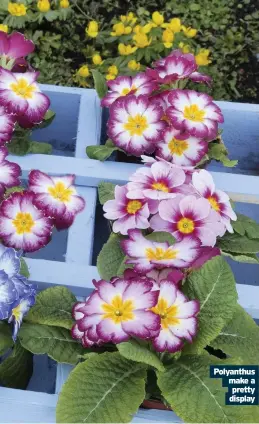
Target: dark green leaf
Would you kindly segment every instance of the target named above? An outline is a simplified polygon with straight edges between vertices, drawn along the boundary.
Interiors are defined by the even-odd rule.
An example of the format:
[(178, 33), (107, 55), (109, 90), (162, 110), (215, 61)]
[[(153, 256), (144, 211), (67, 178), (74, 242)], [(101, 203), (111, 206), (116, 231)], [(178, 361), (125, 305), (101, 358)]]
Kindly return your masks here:
[(33, 357), (31, 353), (26, 350), (21, 346), (19, 342), (16, 342), (12, 354), (5, 359), (0, 365), (0, 385), (11, 388), (21, 389), (25, 389), (27, 386), (32, 374), (33, 361)]
[(99, 98), (103, 98), (106, 94), (108, 90), (108, 89), (105, 78), (100, 72), (96, 70), (93, 70), (91, 71), (93, 76), (95, 89), (99, 97)]
[(86, 153), (89, 158), (92, 159), (103, 161), (110, 157), (113, 152), (120, 149), (115, 146), (114, 147), (110, 147), (105, 145), (102, 145), (98, 146), (88, 146), (86, 149)]
[(249, 253), (243, 254), (239, 254), (227, 252), (222, 251), (222, 253), (223, 255), (231, 258), (232, 260), (243, 263), (248, 263), (257, 264), (259, 263), (259, 259), (256, 254), (247, 254)]
[(30, 142), (30, 148), (28, 153), (37, 154), (51, 154), (52, 152), (52, 148), (51, 144), (42, 142), (31, 141), (33, 142)]
[(14, 345), (13, 344), (11, 328), (6, 322), (0, 321), (0, 357), (10, 348)]
[(163, 364), (155, 352), (151, 351), (147, 344), (136, 340), (129, 340), (131, 341), (121, 343), (117, 345), (118, 350), (122, 356), (132, 361), (142, 363), (155, 368), (160, 371), (164, 371), (164, 367)]
[(222, 238), (218, 240), (217, 245), (222, 251), (226, 252), (246, 254), (251, 254), (258, 253), (259, 251), (259, 239), (253, 239), (253, 240), (245, 236), (243, 236), (237, 233), (231, 234), (227, 233), (229, 234), (225, 234)]
[(248, 238), (253, 239), (259, 239), (259, 224), (251, 218), (241, 214), (237, 214), (237, 221), (233, 221), (232, 224), (234, 231), (242, 236), (246, 234)]
[(114, 198), (114, 194), (115, 184), (111, 183), (103, 182), (101, 182), (98, 187), (98, 190), (99, 200), (102, 205), (107, 201), (109, 200), (113, 200)]
[(108, 281), (115, 276), (122, 275), (125, 268), (127, 268), (125, 264), (125, 260), (126, 258), (121, 248), (120, 243), (125, 237), (121, 236), (122, 235), (112, 233), (107, 241), (104, 245), (97, 259), (97, 267), (99, 274), (101, 278)]

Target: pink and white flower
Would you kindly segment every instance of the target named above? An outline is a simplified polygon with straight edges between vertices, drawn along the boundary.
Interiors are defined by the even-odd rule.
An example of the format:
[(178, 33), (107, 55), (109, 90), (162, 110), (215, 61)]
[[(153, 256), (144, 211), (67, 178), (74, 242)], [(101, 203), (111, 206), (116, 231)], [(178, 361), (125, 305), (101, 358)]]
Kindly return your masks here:
[(231, 220), (236, 221), (237, 217), (231, 206), (230, 199), (228, 195), (224, 192), (220, 190), (216, 190), (215, 184), (211, 175), (208, 171), (204, 170), (200, 170), (193, 173), (192, 180), (193, 185), (198, 195), (208, 200), (210, 204), (212, 209), (220, 215), (222, 223), (223, 223), (228, 231), (232, 233), (233, 229), (231, 224)]
[(23, 58), (33, 52), (35, 47), (33, 42), (31, 40), (27, 40), (24, 35), (18, 32), (14, 32), (9, 35), (4, 32), (0, 32), (0, 64), (4, 65), (11, 61), (13, 65), (16, 64), (17, 60)]
[(139, 272), (145, 272), (150, 271), (155, 268), (161, 269), (167, 267), (185, 268), (190, 266), (199, 255), (200, 251), (200, 243), (198, 239), (187, 237), (181, 241), (171, 245), (167, 242), (156, 242), (146, 239), (139, 230), (129, 230), (128, 234), (129, 238), (125, 240), (121, 241), (121, 246), (125, 254), (130, 258), (126, 260), (126, 263), (134, 264), (134, 269)]
[(181, 130), (178, 130), (172, 127), (169, 127), (164, 131), (163, 140), (157, 144), (156, 154), (160, 157), (176, 165), (181, 166), (195, 166), (204, 156), (208, 150), (208, 143), (204, 141), (200, 138), (194, 137), (187, 133), (182, 133)]
[[(92, 336), (94, 335), (95, 342), (91, 340), (87, 337), (88, 329), (85, 331), (80, 331), (78, 327), (78, 324), (76, 322), (73, 327), (71, 331), (72, 337), (75, 339), (79, 340), (83, 346), (83, 347), (87, 348), (91, 347), (95, 345), (100, 346), (104, 343), (100, 340), (96, 334), (95, 332), (93, 335), (93, 331), (90, 330)], [(87, 302), (79, 302), (74, 305), (72, 312), (72, 316), (77, 322), (79, 321), (85, 317), (84, 311), (84, 307), (86, 303)], [(87, 301), (89, 298), (85, 300)]]
[(14, 128), (16, 121), (15, 116), (13, 115), (8, 114), (3, 106), (0, 106), (0, 146), (3, 145), (11, 140), (14, 129)]
[(210, 87), (212, 84), (212, 78), (210, 76), (203, 74), (199, 72), (193, 72), (188, 78), (194, 82), (199, 83), (204, 83), (208, 85)]
[(172, 282), (163, 280), (161, 283), (159, 296), (157, 305), (150, 309), (161, 318), (161, 327), (159, 335), (153, 339), (153, 345), (156, 351), (161, 352), (167, 351), (173, 353), (182, 349), (184, 344), (184, 339), (191, 343), (197, 331), (197, 315), (200, 309), (199, 301), (195, 300), (189, 301), (177, 287)]
[(183, 272), (176, 268), (165, 268), (163, 269), (153, 269), (153, 270), (146, 273), (146, 277), (150, 279), (154, 280), (153, 287), (153, 289), (160, 289), (160, 288), (162, 281), (167, 280), (178, 286), (181, 281), (183, 280), (184, 276)]
[(52, 226), (52, 220), (44, 215), (44, 211), (37, 209), (34, 205), (34, 193), (28, 191), (12, 193), (7, 199), (3, 201), (0, 207), (0, 236), (5, 246), (23, 250), (29, 252), (33, 252), (45, 246), (50, 241)]
[(173, 90), (169, 96), (169, 100), (171, 104), (167, 111), (167, 115), (175, 128), (187, 132), (191, 135), (200, 138), (204, 138), (208, 141), (212, 140), (217, 136), (218, 126), (218, 122), (223, 123), (224, 119), (220, 109), (213, 101), (211, 97), (204, 93), (199, 93), (192, 90)]
[(122, 149), (127, 153), (139, 156), (145, 152), (152, 153), (155, 148), (155, 143), (161, 140), (161, 132), (165, 127), (165, 122), (161, 120), (163, 113), (162, 108), (156, 104), (152, 104), (147, 96), (138, 96), (130, 95), (119, 99), (114, 103), (112, 105), (110, 109), (110, 117), (108, 123), (108, 134), (116, 146)]
[(132, 94), (136, 96), (143, 95), (148, 95), (158, 88), (158, 84), (156, 83), (149, 77), (144, 73), (140, 73), (133, 77), (127, 76), (120, 76), (113, 80), (106, 82), (110, 90), (104, 98), (102, 99), (101, 104), (104, 107), (110, 107), (112, 103), (118, 99), (118, 98)]
[(165, 199), (174, 198), (183, 188), (185, 180), (185, 172), (179, 168), (175, 168), (165, 162), (157, 162), (148, 167), (139, 168), (129, 179), (127, 197), (130, 199), (151, 199), (156, 202), (156, 206), (153, 210), (152, 213), (156, 212), (158, 207), (159, 201)]
[(85, 206), (85, 202), (83, 198), (79, 196), (74, 185), (75, 175), (70, 175), (54, 177), (51, 177), (44, 173), (38, 170), (32, 170), (29, 175), (29, 190), (35, 193), (34, 199), (34, 203), (38, 209), (42, 209), (46, 214), (48, 216), (54, 219), (54, 224), (58, 230), (68, 228), (72, 225), (77, 214), (83, 210)]
[(88, 345), (88, 341), (96, 343), (105, 342), (119, 343), (129, 340), (130, 337), (136, 337), (144, 339), (148, 339), (159, 331), (160, 325), (160, 317), (149, 310), (156, 305), (159, 293), (158, 291), (152, 291), (153, 285), (151, 281), (139, 279), (126, 280), (123, 278), (118, 278), (113, 283), (102, 280), (95, 283), (96, 289), (90, 296), (82, 306), (74, 308), (74, 316), (76, 320), (76, 324), (71, 334), (75, 337), (80, 338), (82, 332), (85, 338), (83, 342)]
[(115, 186), (115, 200), (109, 200), (103, 205), (103, 209), (105, 213), (104, 216), (107, 219), (116, 221), (113, 224), (113, 231), (116, 233), (120, 232), (122, 234), (127, 235), (129, 229), (133, 229), (136, 228), (141, 229), (145, 229), (149, 228), (149, 223), (148, 219), (150, 215), (150, 208), (153, 212), (152, 204), (155, 202), (150, 201), (148, 205), (147, 199), (142, 198), (142, 196), (139, 198), (130, 199), (127, 197), (128, 191), (128, 186)]
[(166, 122), (169, 125), (171, 125), (171, 123), (167, 115), (167, 110), (171, 105), (168, 99), (170, 93), (169, 89), (158, 94), (152, 96), (150, 99), (152, 103), (157, 104), (163, 109), (163, 115), (162, 120)]
[(21, 169), (19, 165), (15, 163), (5, 160), (5, 159), (8, 154), (8, 150), (6, 148), (2, 147), (0, 149), (0, 194), (4, 193), (5, 188), (9, 188), (11, 187), (20, 185), (20, 180), (19, 178), (21, 174)]
[(186, 237), (191, 237), (198, 238), (203, 246), (214, 246), (216, 243), (217, 236), (223, 236), (225, 232), (225, 227), (221, 221), (219, 214), (212, 209), (208, 199), (199, 198), (192, 196), (186, 196), (184, 197), (180, 195), (175, 198), (161, 202), (158, 209), (159, 213), (151, 218), (150, 225), (152, 229), (160, 231), (166, 231), (171, 233), (177, 240), (181, 240)]
[(48, 97), (41, 92), (36, 80), (39, 74), (38, 72), (13, 73), (0, 67), (0, 105), (4, 106), (8, 112), (8, 113), (20, 115), (24, 115), (27, 120), (33, 123), (40, 123), (49, 107), (50, 101)]

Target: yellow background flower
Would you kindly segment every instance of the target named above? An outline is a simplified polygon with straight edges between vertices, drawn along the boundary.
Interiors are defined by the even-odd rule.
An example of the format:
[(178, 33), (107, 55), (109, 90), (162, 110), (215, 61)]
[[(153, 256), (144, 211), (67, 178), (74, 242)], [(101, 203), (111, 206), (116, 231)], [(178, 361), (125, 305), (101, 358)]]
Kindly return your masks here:
[(172, 19), (171, 19), (169, 23), (168, 22), (167, 27), (171, 29), (174, 33), (180, 32), (181, 28), (181, 20), (178, 18), (174, 18)]
[(108, 67), (108, 75), (107, 73), (106, 78), (107, 80), (111, 80), (115, 79), (118, 74), (118, 69), (116, 65), (112, 65)]
[(99, 65), (102, 64), (103, 60), (102, 62), (102, 58), (99, 53), (97, 53), (93, 55), (92, 60), (95, 65)]
[(97, 21), (90, 21), (87, 28), (86, 27), (86, 32), (88, 36), (92, 38), (96, 38), (98, 34), (98, 25)]
[(78, 76), (85, 78), (87, 78), (90, 74), (89, 69), (87, 65), (84, 65), (80, 67), (77, 72)]
[(0, 24), (0, 31), (7, 33), (8, 31), (8, 26), (4, 24)]
[(168, 48), (172, 47), (174, 38), (174, 34), (172, 30), (168, 28), (167, 29), (163, 31), (162, 40), (165, 47)]
[(162, 25), (164, 22), (164, 18), (162, 14), (161, 15), (158, 11), (154, 11), (156, 12), (153, 12), (152, 16), (152, 20), (154, 24), (154, 26), (162, 26)]
[(125, 55), (125, 56), (129, 55), (133, 53), (137, 50), (137, 47), (132, 46), (130, 45), (126, 45), (122, 43), (121, 42), (118, 46), (118, 50), (120, 54), (121, 55)]
[(140, 63), (135, 61), (136, 60), (130, 60), (128, 63), (128, 68), (134, 71), (139, 70), (140, 68)]
[(143, 48), (149, 46), (151, 44), (152, 38), (148, 39), (147, 35), (145, 34), (140, 33), (136, 33), (133, 37), (134, 42), (138, 49), (139, 48)]
[(39, 0), (37, 4), (37, 6), (40, 11), (44, 13), (48, 12), (50, 9), (50, 4), (49, 0)]
[(21, 16), (25, 16), (26, 14), (27, 9), (25, 5), (23, 4), (18, 4), (10, 2), (8, 4), (8, 11), (11, 15), (19, 17)]
[(182, 43), (184, 42), (180, 42), (178, 46), (183, 52), (184, 53), (190, 53), (191, 51), (191, 49), (189, 45), (187, 44)]
[(193, 28), (190, 27), (186, 28), (183, 24), (181, 28), (184, 33), (186, 37), (191, 38), (195, 37), (197, 33), (197, 30)]
[(210, 64), (211, 62), (210, 58), (209, 60), (210, 50), (208, 49), (201, 49), (197, 55), (195, 57), (196, 64), (199, 66), (206, 66)]
[(70, 5), (69, 0), (60, 0), (60, 7), (63, 8), (68, 8)]
[(113, 31), (111, 33), (112, 36), (120, 36), (126, 34), (128, 34), (132, 32), (132, 30), (131, 26), (126, 26), (121, 22), (120, 22), (113, 25)]

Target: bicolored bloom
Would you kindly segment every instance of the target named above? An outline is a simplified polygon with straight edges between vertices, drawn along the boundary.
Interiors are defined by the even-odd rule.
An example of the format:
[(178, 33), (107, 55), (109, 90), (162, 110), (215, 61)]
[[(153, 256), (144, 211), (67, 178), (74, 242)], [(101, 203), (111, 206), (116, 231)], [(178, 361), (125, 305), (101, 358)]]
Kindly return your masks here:
[(154, 280), (153, 287), (153, 289), (160, 289), (160, 288), (162, 281), (167, 280), (171, 282), (177, 286), (183, 280), (184, 276), (183, 272), (176, 268), (165, 268), (163, 269), (153, 269), (153, 270), (146, 273), (146, 277), (150, 279)]
[(7, 199), (3, 201), (0, 207), (0, 236), (5, 246), (21, 249), (28, 252), (32, 252), (38, 250), (46, 245), (50, 240), (52, 225), (52, 220), (44, 215), (43, 211), (36, 208), (34, 201), (35, 196), (34, 193), (28, 191), (12, 193)]
[(39, 73), (37, 72), (13, 73), (0, 67), (0, 104), (6, 108), (8, 112), (12, 114), (23, 115), (31, 122), (36, 124), (41, 122), (50, 105), (50, 101), (48, 97), (41, 92), (39, 86), (36, 82)]
[(176, 165), (181, 166), (195, 166), (204, 156), (208, 150), (208, 143), (197, 137), (191, 136), (187, 133), (182, 133), (181, 130), (178, 130), (172, 127), (168, 127), (163, 134), (163, 141), (159, 142), (157, 146), (156, 154), (160, 157)]
[(177, 129), (188, 132), (191, 135), (200, 138), (206, 138), (208, 142), (212, 140), (217, 136), (218, 126), (218, 122), (223, 123), (224, 119), (219, 107), (213, 102), (211, 97), (204, 93), (199, 93), (192, 90), (173, 90), (169, 96), (169, 100), (171, 104), (167, 111), (167, 115), (171, 121), (172, 125)]
[(159, 213), (151, 218), (150, 225), (152, 229), (160, 231), (166, 231), (171, 233), (177, 240), (181, 240), (186, 237), (191, 237), (198, 238), (201, 242), (203, 246), (215, 246), (217, 236), (223, 236), (225, 232), (225, 227), (222, 223), (219, 215), (215, 211), (211, 209), (211, 205), (207, 199), (199, 198), (192, 196), (186, 196), (184, 197), (180, 195), (173, 199), (161, 202), (158, 209)]
[(8, 321), (9, 323), (13, 323), (13, 338), (15, 342), (17, 335), (24, 317), (29, 311), (31, 307), (35, 304), (36, 296), (36, 290), (34, 286), (32, 285), (28, 285), (27, 283), (27, 291), (30, 291), (29, 292), (26, 296), (19, 299), (12, 305), (11, 315)]
[(73, 223), (76, 215), (83, 210), (85, 206), (85, 202), (83, 198), (79, 196), (74, 185), (75, 175), (68, 175), (60, 177), (51, 177), (40, 171), (34, 170), (29, 173), (29, 190), (35, 194), (33, 201), (37, 208), (44, 211), (46, 215), (54, 219), (54, 224), (57, 229), (64, 229), (70, 227)]
[(167, 242), (160, 243), (149, 240), (143, 236), (139, 230), (129, 230), (128, 234), (129, 238), (120, 242), (124, 252), (129, 258), (125, 263), (134, 264), (134, 269), (139, 272), (143, 272), (150, 271), (155, 268), (161, 269), (167, 267), (185, 268), (191, 266), (192, 262), (199, 256), (200, 250), (200, 243), (198, 239), (187, 237), (181, 241), (171, 245)]
[(184, 339), (191, 343), (197, 331), (197, 315), (200, 308), (199, 301), (194, 300), (189, 301), (177, 287), (172, 282), (163, 280), (161, 283), (159, 296), (157, 305), (150, 309), (161, 318), (161, 327), (159, 335), (153, 339), (153, 345), (156, 351), (161, 352), (167, 351), (173, 353), (182, 349), (184, 344)]
[(196, 83), (202, 83), (206, 84), (210, 87), (212, 84), (212, 78), (210, 76), (203, 74), (199, 72), (193, 72), (189, 77), (189, 79)]
[(158, 207), (159, 201), (166, 199), (173, 198), (183, 189), (185, 180), (185, 172), (179, 168), (174, 168), (168, 163), (159, 161), (151, 165), (151, 167), (146, 167), (140, 168), (130, 177), (130, 181), (128, 184), (128, 190), (127, 197), (130, 199), (150, 199), (157, 202), (153, 209), (152, 213), (156, 212)]
[(31, 40), (27, 40), (24, 35), (18, 32), (14, 32), (9, 35), (4, 32), (0, 32), (0, 63), (3, 67), (8, 66), (8, 69), (11, 69), (16, 63), (17, 59), (23, 58), (32, 53), (35, 47), (33, 42)]
[(224, 225), (229, 232), (234, 232), (231, 224), (231, 220), (236, 221), (237, 217), (231, 206), (230, 200), (228, 195), (224, 192), (216, 189), (215, 184), (211, 175), (208, 171), (204, 170), (200, 170), (193, 173), (192, 180), (193, 185), (198, 195), (208, 200), (211, 206), (211, 208), (219, 214)]
[(152, 153), (155, 148), (155, 143), (161, 140), (161, 132), (164, 128), (165, 124), (161, 119), (163, 115), (163, 111), (161, 107), (155, 104), (150, 103), (148, 96), (138, 96), (130, 95), (117, 100), (110, 108), (110, 117), (108, 123), (108, 135), (113, 140), (115, 145), (132, 155), (139, 156), (145, 152)]
[(0, 194), (4, 193), (5, 188), (9, 188), (11, 187), (20, 185), (20, 180), (19, 178), (21, 174), (21, 169), (19, 165), (15, 163), (5, 160), (5, 159), (8, 154), (8, 150), (6, 148), (2, 147), (0, 149)]
[(150, 167), (155, 163), (159, 162), (161, 163), (165, 163), (175, 170), (177, 168), (185, 172), (185, 181), (184, 185), (179, 188), (179, 192), (189, 194), (196, 192), (190, 184), (192, 180), (192, 175), (195, 170), (196, 169), (192, 166), (183, 166), (177, 165), (167, 161), (167, 160), (162, 158), (158, 156), (153, 157), (144, 155), (141, 155), (141, 161), (145, 166)]
[(152, 290), (153, 285), (151, 281), (139, 279), (126, 280), (123, 278), (118, 278), (113, 283), (102, 280), (95, 283), (96, 288), (84, 304), (74, 308), (73, 314), (76, 321), (75, 327), (72, 330), (72, 336), (78, 337), (78, 331), (85, 334), (84, 344), (87, 344), (87, 339), (95, 343), (105, 342), (119, 343), (129, 340), (130, 337), (136, 337), (144, 339), (150, 338), (154, 333), (157, 334), (160, 326), (160, 317), (149, 310), (156, 305), (159, 292)]
[(163, 120), (168, 124), (170, 125), (170, 121), (168, 117), (167, 116), (167, 110), (171, 105), (168, 99), (168, 96), (170, 93), (169, 89), (158, 94), (152, 96), (150, 99), (153, 104), (153, 102), (155, 103), (162, 107), (163, 111), (163, 115), (162, 120)]
[(140, 73), (133, 77), (127, 76), (120, 76), (114, 80), (106, 82), (110, 90), (106, 96), (102, 99), (101, 104), (104, 107), (109, 107), (116, 100), (120, 97), (126, 96), (132, 94), (136, 96), (143, 95), (148, 95), (158, 88), (158, 85), (149, 77), (144, 73)]
[(13, 133), (16, 120), (14, 115), (11, 115), (6, 112), (5, 107), (1, 106), (0, 107), (0, 146), (1, 146), (10, 141)]
[[(128, 186), (115, 186), (115, 200), (109, 200), (103, 205), (103, 209), (105, 213), (104, 216), (107, 219), (115, 221), (113, 224), (113, 231), (116, 233), (120, 232), (122, 234), (127, 235), (128, 230), (136, 228), (141, 229), (145, 229), (149, 228), (149, 223), (148, 219), (150, 215), (150, 211), (148, 203), (146, 199), (140, 198), (129, 199), (127, 196), (128, 192)], [(152, 202), (150, 202), (150, 207), (153, 212)]]

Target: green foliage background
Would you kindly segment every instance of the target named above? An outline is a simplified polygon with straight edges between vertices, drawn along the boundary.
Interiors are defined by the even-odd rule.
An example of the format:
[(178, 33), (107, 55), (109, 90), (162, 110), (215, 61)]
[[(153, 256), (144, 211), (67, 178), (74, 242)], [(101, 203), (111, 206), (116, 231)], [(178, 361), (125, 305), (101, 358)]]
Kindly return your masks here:
[[(255, 55), (259, 52), (259, 0), (137, 0), (133, 2), (129, 0), (104, 0), (100, 1), (84, 0), (75, 0), (70, 2), (71, 6), (68, 13), (54, 15), (49, 18), (27, 19), (22, 30), (29, 37), (36, 43), (37, 49), (31, 60), (32, 65), (41, 71), (40, 82), (62, 85), (75, 85), (73, 76), (80, 65), (86, 62), (86, 56), (89, 56), (89, 42), (85, 35), (85, 28), (89, 21), (93, 19), (104, 25), (110, 22), (112, 18), (131, 11), (146, 19), (156, 10), (163, 12), (166, 19), (177, 17), (181, 18), (184, 23), (200, 30), (194, 40), (198, 43), (198, 47), (211, 49), (213, 63), (204, 70), (214, 78), (214, 84), (212, 94), (215, 99), (221, 99), (251, 102), (258, 102), (259, 96), (259, 63)], [(7, 23), (7, 12), (0, 9), (0, 22)], [(8, 24), (10, 28), (17, 29), (17, 23), (16, 19), (9, 20)], [(51, 5), (58, 6), (58, 1), (52, 1)], [(30, 5), (30, 0), (20, 2)]]

